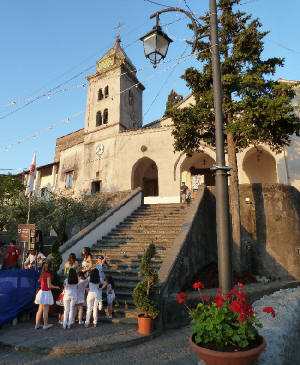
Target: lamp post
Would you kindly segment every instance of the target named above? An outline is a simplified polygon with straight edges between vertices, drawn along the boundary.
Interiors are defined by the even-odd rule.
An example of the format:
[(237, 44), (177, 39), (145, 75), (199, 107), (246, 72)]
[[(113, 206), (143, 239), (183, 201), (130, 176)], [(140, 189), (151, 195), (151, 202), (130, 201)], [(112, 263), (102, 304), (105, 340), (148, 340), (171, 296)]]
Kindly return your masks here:
[[(212, 60), (215, 123), (216, 164), (212, 167), (216, 175), (216, 215), (217, 233), (218, 255), (219, 284), (222, 288), (223, 293), (229, 291), (232, 287), (232, 271), (231, 244), (229, 212), (228, 181), (228, 172), (231, 168), (225, 165), (224, 136), (223, 127), (222, 96), (220, 62), (217, 23), (217, 15), (216, 0), (209, 0), (210, 4), (210, 36)], [(192, 49), (192, 53), (195, 51), (198, 38), (197, 25), (191, 13), (179, 8), (172, 7), (162, 10), (151, 15), (150, 19), (156, 17), (156, 26), (151, 31), (141, 38), (144, 44), (145, 55), (153, 63), (155, 68), (158, 62), (166, 56), (171, 39), (166, 34), (162, 32), (159, 26), (159, 15), (166, 12), (180, 12), (185, 14), (192, 22), (194, 33), (194, 39)]]

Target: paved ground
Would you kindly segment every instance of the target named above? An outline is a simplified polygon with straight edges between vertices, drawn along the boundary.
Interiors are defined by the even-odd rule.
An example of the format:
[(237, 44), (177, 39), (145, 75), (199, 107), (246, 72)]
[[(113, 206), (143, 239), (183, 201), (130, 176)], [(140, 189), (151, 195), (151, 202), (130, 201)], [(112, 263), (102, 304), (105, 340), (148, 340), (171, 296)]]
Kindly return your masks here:
[[(75, 365), (79, 364), (82, 365), (86, 364), (91, 365), (97, 364), (106, 365), (140, 365), (138, 364), (149, 365), (167, 364), (170, 365), (197, 365), (199, 361), (197, 357), (189, 346), (188, 341), (190, 333), (189, 327), (185, 327), (180, 329), (167, 331), (150, 341), (135, 346), (98, 353), (77, 354), (69, 355), (59, 355), (51, 354), (45, 355), (38, 353), (20, 352), (9, 349), (0, 348), (0, 365), (65, 365), (70, 364)], [(40, 342), (47, 342), (47, 336), (50, 336), (51, 328), (48, 332), (39, 330)], [(73, 330), (67, 332), (61, 331), (70, 337)], [(86, 331), (92, 331), (95, 329), (91, 328)], [(28, 329), (27, 335), (31, 334)], [(81, 331), (86, 330), (82, 327)]]

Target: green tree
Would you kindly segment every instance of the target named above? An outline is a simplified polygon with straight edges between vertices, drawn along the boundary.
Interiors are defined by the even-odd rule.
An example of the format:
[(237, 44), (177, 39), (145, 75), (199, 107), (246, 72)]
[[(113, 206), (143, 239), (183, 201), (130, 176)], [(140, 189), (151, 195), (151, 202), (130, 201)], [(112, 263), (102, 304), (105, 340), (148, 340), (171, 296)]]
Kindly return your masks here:
[(14, 198), (18, 195), (18, 193), (24, 190), (24, 186), (23, 185), (15, 176), (11, 175), (0, 175), (0, 202), (1, 206), (5, 201), (8, 201)]
[[(285, 60), (277, 57), (262, 60), (263, 44), (263, 39), (269, 32), (261, 30), (262, 25), (258, 19), (252, 19), (252, 16), (239, 10), (240, 0), (219, 0), (218, 7), (220, 12), (219, 23), (219, 37), (223, 102), (224, 137), (227, 151), (229, 164), (232, 168), (230, 175), (230, 195), (233, 226), (233, 239), (236, 244), (240, 246), (240, 212), (238, 179), (237, 153), (250, 145), (267, 144), (273, 151), (280, 152), (284, 146), (289, 145), (291, 135), (299, 132), (299, 120), (295, 115), (291, 102), (295, 95), (292, 85), (277, 82), (271, 79), (278, 66), (283, 66)], [(188, 154), (201, 150), (201, 142), (214, 146), (215, 142), (212, 65), (209, 39), (203, 37), (207, 34), (209, 27), (209, 13), (205, 16), (200, 17), (199, 40), (197, 44), (198, 58), (202, 66), (201, 72), (193, 68), (188, 68), (182, 77), (192, 91), (195, 98), (195, 105), (181, 109), (173, 109), (167, 113), (173, 118), (175, 127), (173, 131), (175, 151), (184, 151)]]
[(166, 114), (179, 102), (183, 99), (183, 96), (176, 93), (175, 90), (172, 89), (169, 95), (166, 103), (166, 107), (165, 114)]
[[(91, 197), (83, 196), (79, 198), (74, 198), (53, 194), (49, 192), (46, 198), (31, 197), (31, 202), (30, 223), (36, 224), (36, 228), (42, 230), (44, 235), (48, 235), (52, 227), (57, 234), (60, 245), (69, 238), (67, 232), (72, 226), (77, 226), (78, 230), (82, 229), (101, 215), (107, 210), (107, 205), (100, 194)], [(17, 237), (17, 224), (26, 223), (28, 207), (28, 200), (22, 191), (8, 202), (4, 203), (0, 212), (0, 223), (9, 233), (13, 237)]]

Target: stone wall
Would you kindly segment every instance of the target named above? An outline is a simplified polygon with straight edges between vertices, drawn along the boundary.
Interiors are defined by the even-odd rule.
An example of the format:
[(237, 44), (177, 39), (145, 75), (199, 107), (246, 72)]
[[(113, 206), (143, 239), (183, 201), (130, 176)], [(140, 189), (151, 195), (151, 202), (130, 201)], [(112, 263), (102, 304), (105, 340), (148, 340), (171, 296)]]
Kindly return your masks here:
[(61, 137), (56, 140), (55, 158), (54, 159), (55, 162), (59, 161), (60, 157), (60, 152), (77, 145), (78, 144), (83, 142), (84, 138), (84, 129), (81, 129)]
[(274, 278), (287, 279), (300, 279), (300, 228), (299, 224), (300, 210), (300, 192), (295, 188), (287, 185), (273, 184), (240, 185), (242, 239), (240, 253), (240, 264), (241, 270), (246, 270), (254, 274), (263, 275)]
[[(280, 184), (243, 184), (239, 185), (240, 193), (241, 233), (241, 248), (233, 243), (233, 250), (235, 254), (233, 257), (233, 267), (241, 272), (246, 271), (256, 275), (262, 275), (276, 279), (300, 279), (300, 228), (299, 224), (300, 214), (300, 192), (295, 188), (291, 186)], [(215, 188), (209, 188), (211, 194), (215, 195)]]

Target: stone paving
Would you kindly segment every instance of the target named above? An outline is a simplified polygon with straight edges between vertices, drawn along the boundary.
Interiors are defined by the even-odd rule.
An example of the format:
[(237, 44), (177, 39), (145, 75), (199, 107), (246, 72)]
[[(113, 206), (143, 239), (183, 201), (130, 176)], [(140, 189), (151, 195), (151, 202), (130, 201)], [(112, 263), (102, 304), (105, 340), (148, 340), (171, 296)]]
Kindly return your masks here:
[[(94, 353), (90, 350), (85, 353), (70, 354), (56, 353), (44, 354), (37, 350), (33, 351), (17, 351), (11, 348), (0, 348), (0, 365), (70, 365), (85, 364), (92, 365), (96, 364), (111, 365), (136, 365), (140, 364), (151, 365), (165, 364), (172, 365), (198, 365), (199, 360), (189, 345), (188, 341), (190, 333), (190, 327), (184, 327), (180, 329), (164, 331), (160, 336), (148, 341), (132, 347), (120, 347), (113, 350), (99, 353)], [(37, 347), (45, 347), (48, 340), (51, 341), (56, 334), (60, 339), (66, 337), (66, 342), (69, 343), (74, 332), (75, 337), (77, 328), (65, 331), (61, 329), (38, 330), (36, 335), (32, 327), (23, 327), (22, 330), (26, 337), (32, 337), (32, 330), (34, 333), (34, 342)], [(120, 329), (107, 329), (103, 324), (102, 328), (79, 328), (82, 340), (87, 344), (88, 338), (92, 341), (105, 341), (105, 336), (111, 336), (117, 343), (120, 339)], [(132, 335), (139, 336), (136, 331), (136, 327), (130, 326), (127, 328)], [(1, 338), (1, 342), (5, 338), (8, 331), (0, 332)], [(107, 326), (114, 327), (118, 327), (122, 325), (107, 324)], [(17, 331), (14, 327), (10, 331)], [(13, 333), (9, 333), (10, 339)], [(39, 338), (39, 343), (36, 339)]]
[(149, 336), (140, 335), (137, 331), (136, 319), (124, 319), (123, 322), (117, 324), (109, 323), (99, 323), (95, 329), (92, 324), (88, 329), (78, 324), (74, 324), (71, 329), (63, 329), (61, 325), (56, 324), (51, 328), (47, 330), (39, 329), (35, 331), (33, 322), (25, 322), (13, 327), (8, 328), (0, 332), (0, 346), (7, 348), (11, 348), (23, 352), (51, 354), (62, 354), (83, 353), (102, 352), (122, 347), (124, 348), (129, 346), (136, 345), (156, 337), (159, 333), (155, 332)]

